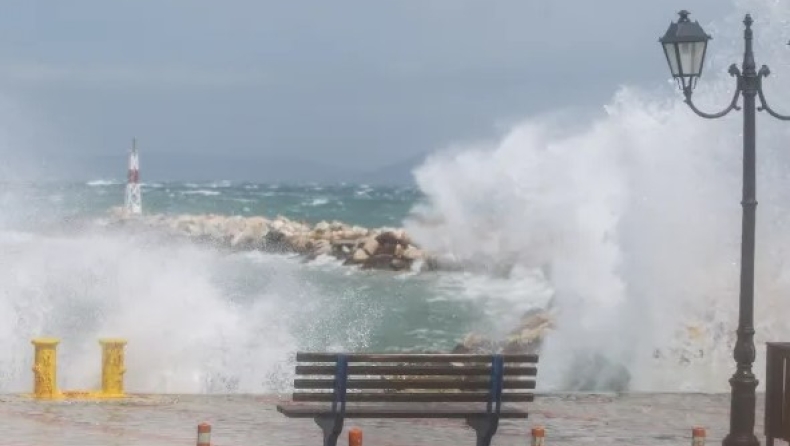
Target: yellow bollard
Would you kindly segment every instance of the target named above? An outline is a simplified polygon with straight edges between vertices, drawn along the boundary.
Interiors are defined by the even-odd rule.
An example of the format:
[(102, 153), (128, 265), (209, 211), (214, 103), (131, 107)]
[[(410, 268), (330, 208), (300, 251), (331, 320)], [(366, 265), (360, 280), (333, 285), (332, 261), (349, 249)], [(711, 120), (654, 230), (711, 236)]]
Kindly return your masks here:
[(124, 377), (125, 371), (124, 362), (124, 348), (127, 342), (126, 340), (118, 339), (101, 339), (100, 342), (102, 349), (102, 386), (101, 395), (105, 397), (124, 397)]
[(36, 338), (31, 341), (35, 348), (34, 359), (34, 365), (32, 369), (34, 376), (34, 397), (38, 399), (54, 399), (60, 396), (57, 385), (57, 346), (60, 340), (53, 338)]

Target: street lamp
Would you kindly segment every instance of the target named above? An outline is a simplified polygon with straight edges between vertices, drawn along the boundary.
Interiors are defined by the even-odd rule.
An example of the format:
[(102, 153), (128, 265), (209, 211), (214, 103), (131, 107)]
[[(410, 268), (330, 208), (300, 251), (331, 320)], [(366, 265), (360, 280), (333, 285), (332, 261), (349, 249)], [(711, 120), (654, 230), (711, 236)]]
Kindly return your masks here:
[[(740, 110), (738, 103), (739, 96), (743, 96), (743, 197), (741, 202), (743, 209), (742, 226), (739, 319), (734, 354), (737, 369), (730, 380), (732, 391), (731, 398), (730, 431), (723, 442), (723, 446), (758, 446), (759, 442), (754, 433), (757, 379), (751, 369), (755, 358), (753, 310), (754, 304), (754, 267), (756, 191), (755, 152), (755, 126), (756, 110), (764, 111), (781, 120), (790, 120), (790, 116), (784, 116), (777, 113), (768, 106), (762, 88), (762, 79), (771, 73), (765, 64), (757, 72), (753, 51), (752, 17), (747, 14), (744, 20), (745, 51), (741, 69), (735, 63), (729, 67), (729, 73), (737, 81), (734, 95), (728, 107), (721, 112), (711, 114), (700, 111), (691, 100), (693, 90), (702, 71), (707, 44), (710, 38), (697, 22), (692, 22), (688, 19), (689, 11), (679, 11), (680, 18), (677, 23), (672, 23), (661, 41), (672, 75), (677, 81), (691, 110), (698, 115), (710, 119), (723, 117), (733, 110)], [(761, 106), (756, 108), (756, 97), (760, 99)]]

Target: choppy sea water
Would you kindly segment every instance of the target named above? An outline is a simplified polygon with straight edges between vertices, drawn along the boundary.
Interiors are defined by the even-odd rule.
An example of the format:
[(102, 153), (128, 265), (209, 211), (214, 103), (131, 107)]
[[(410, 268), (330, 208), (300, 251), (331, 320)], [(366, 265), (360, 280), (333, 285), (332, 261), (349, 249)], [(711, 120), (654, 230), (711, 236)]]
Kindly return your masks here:
[[(315, 222), (322, 220), (337, 220), (351, 222), (368, 227), (399, 226), (414, 204), (423, 196), (416, 187), (388, 187), (348, 184), (327, 185), (313, 184), (264, 184), (218, 180), (211, 182), (150, 182), (141, 184), (146, 212), (178, 214), (264, 215), (274, 217), (281, 214), (291, 219)], [(124, 182), (99, 179), (85, 182), (38, 184), (8, 184), (0, 193), (0, 197), (14, 212), (3, 217), (19, 224), (33, 224), (42, 217), (49, 217), (54, 225), (64, 218), (83, 218), (87, 216), (102, 216), (110, 207), (122, 205)]]
[[(609, 314), (599, 312), (612, 304), (569, 295), (562, 263), (577, 257), (532, 259), (514, 256), (512, 242), (486, 240), (493, 235), (482, 228), (477, 235), (466, 232), (479, 214), (456, 220), (449, 212), (441, 212), (442, 201), (419, 189), (354, 185), (293, 185), (220, 182), (206, 183), (156, 183), (143, 186), (144, 212), (177, 214), (282, 215), (311, 222), (334, 219), (365, 226), (406, 226), (418, 242), (450, 259), (451, 270), (416, 272), (361, 271), (326, 257), (305, 264), (300, 256), (250, 252), (231, 253), (147, 234), (102, 231), (90, 223), (121, 202), (123, 183), (99, 180), (76, 184), (7, 185), (3, 197), (5, 210), (0, 235), (0, 323), (0, 364), (3, 370), (2, 391), (24, 391), (30, 388), (31, 338), (44, 335), (61, 338), (59, 384), (66, 389), (94, 388), (99, 379), (99, 337), (122, 337), (129, 340), (126, 384), (131, 392), (196, 393), (260, 393), (288, 391), (292, 374), (292, 354), (299, 350), (406, 351), (449, 351), (471, 331), (498, 338), (517, 326), (522, 313), (537, 307), (553, 313), (559, 327), (548, 336), (542, 355), (539, 390), (723, 391), (732, 368), (725, 320), (669, 319), (678, 333), (663, 343), (639, 344), (651, 335), (648, 327), (636, 327), (620, 313), (629, 305), (645, 305), (636, 311), (648, 311), (652, 304), (635, 297)], [(592, 271), (605, 289), (611, 279), (605, 271)], [(616, 329), (617, 342), (599, 345)], [(590, 312), (566, 319), (582, 307)], [(494, 224), (489, 231), (502, 231)]]
[[(6, 375), (0, 390), (23, 390), (29, 386), (30, 338), (44, 335), (62, 338), (60, 383), (66, 387), (91, 387), (98, 377), (98, 337), (117, 336), (129, 339), (127, 385), (138, 391), (209, 393), (262, 392), (288, 387), (289, 357), (298, 349), (316, 350), (335, 349), (388, 351), (449, 350), (471, 330), (495, 333), (504, 319), (508, 328), (515, 327), (518, 316), (531, 305), (519, 301), (507, 279), (460, 271), (432, 274), (359, 271), (324, 258), (305, 264), (300, 257), (257, 252), (225, 253), (175, 240), (100, 231), (88, 223), (122, 202), (123, 183), (95, 180), (81, 184), (7, 186), (4, 197), (6, 213), (2, 222), (6, 230), (1, 233), (3, 290), (0, 308), (4, 317), (1, 362)], [(312, 222), (337, 220), (370, 227), (399, 226), (422, 196), (415, 188), (372, 187), (364, 185), (282, 185), (217, 183), (147, 184), (143, 186), (145, 213), (172, 213), (285, 216)]]

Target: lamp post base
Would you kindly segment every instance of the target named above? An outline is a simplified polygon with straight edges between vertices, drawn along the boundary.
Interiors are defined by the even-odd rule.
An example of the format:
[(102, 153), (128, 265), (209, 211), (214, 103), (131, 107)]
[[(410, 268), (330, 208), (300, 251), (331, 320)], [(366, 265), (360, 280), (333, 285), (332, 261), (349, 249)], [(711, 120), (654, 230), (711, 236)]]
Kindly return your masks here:
[(723, 446), (760, 446), (759, 440), (752, 434), (743, 434), (737, 435), (729, 434), (723, 441)]
[[(723, 446), (759, 446), (759, 442), (755, 434), (756, 390), (758, 381), (750, 369), (744, 370), (739, 362), (739, 368), (730, 380), (732, 389), (730, 419), (730, 431), (723, 441)], [(739, 338), (735, 350), (735, 356), (741, 360), (747, 359), (753, 363), (754, 353), (752, 340), (753, 330), (739, 330)]]

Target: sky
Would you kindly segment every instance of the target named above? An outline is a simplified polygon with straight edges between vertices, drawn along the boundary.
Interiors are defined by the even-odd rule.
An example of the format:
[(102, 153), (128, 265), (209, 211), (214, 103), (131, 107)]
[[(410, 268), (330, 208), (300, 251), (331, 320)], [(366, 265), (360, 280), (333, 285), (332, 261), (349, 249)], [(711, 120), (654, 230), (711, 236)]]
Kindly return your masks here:
[(600, 108), (621, 84), (664, 84), (669, 71), (657, 40), (684, 7), (703, 24), (720, 18), (733, 7), (725, 0), (333, 0), (111, 0), (5, 0), (0, 18), (0, 154), (6, 161), (0, 167), (0, 179), (63, 177), (82, 179), (125, 177), (125, 157), (133, 136), (138, 140), (144, 179), (330, 180), (366, 175), (384, 179), (406, 172), (427, 154), (459, 142), (494, 137), (504, 126), (529, 116), (563, 108)]

